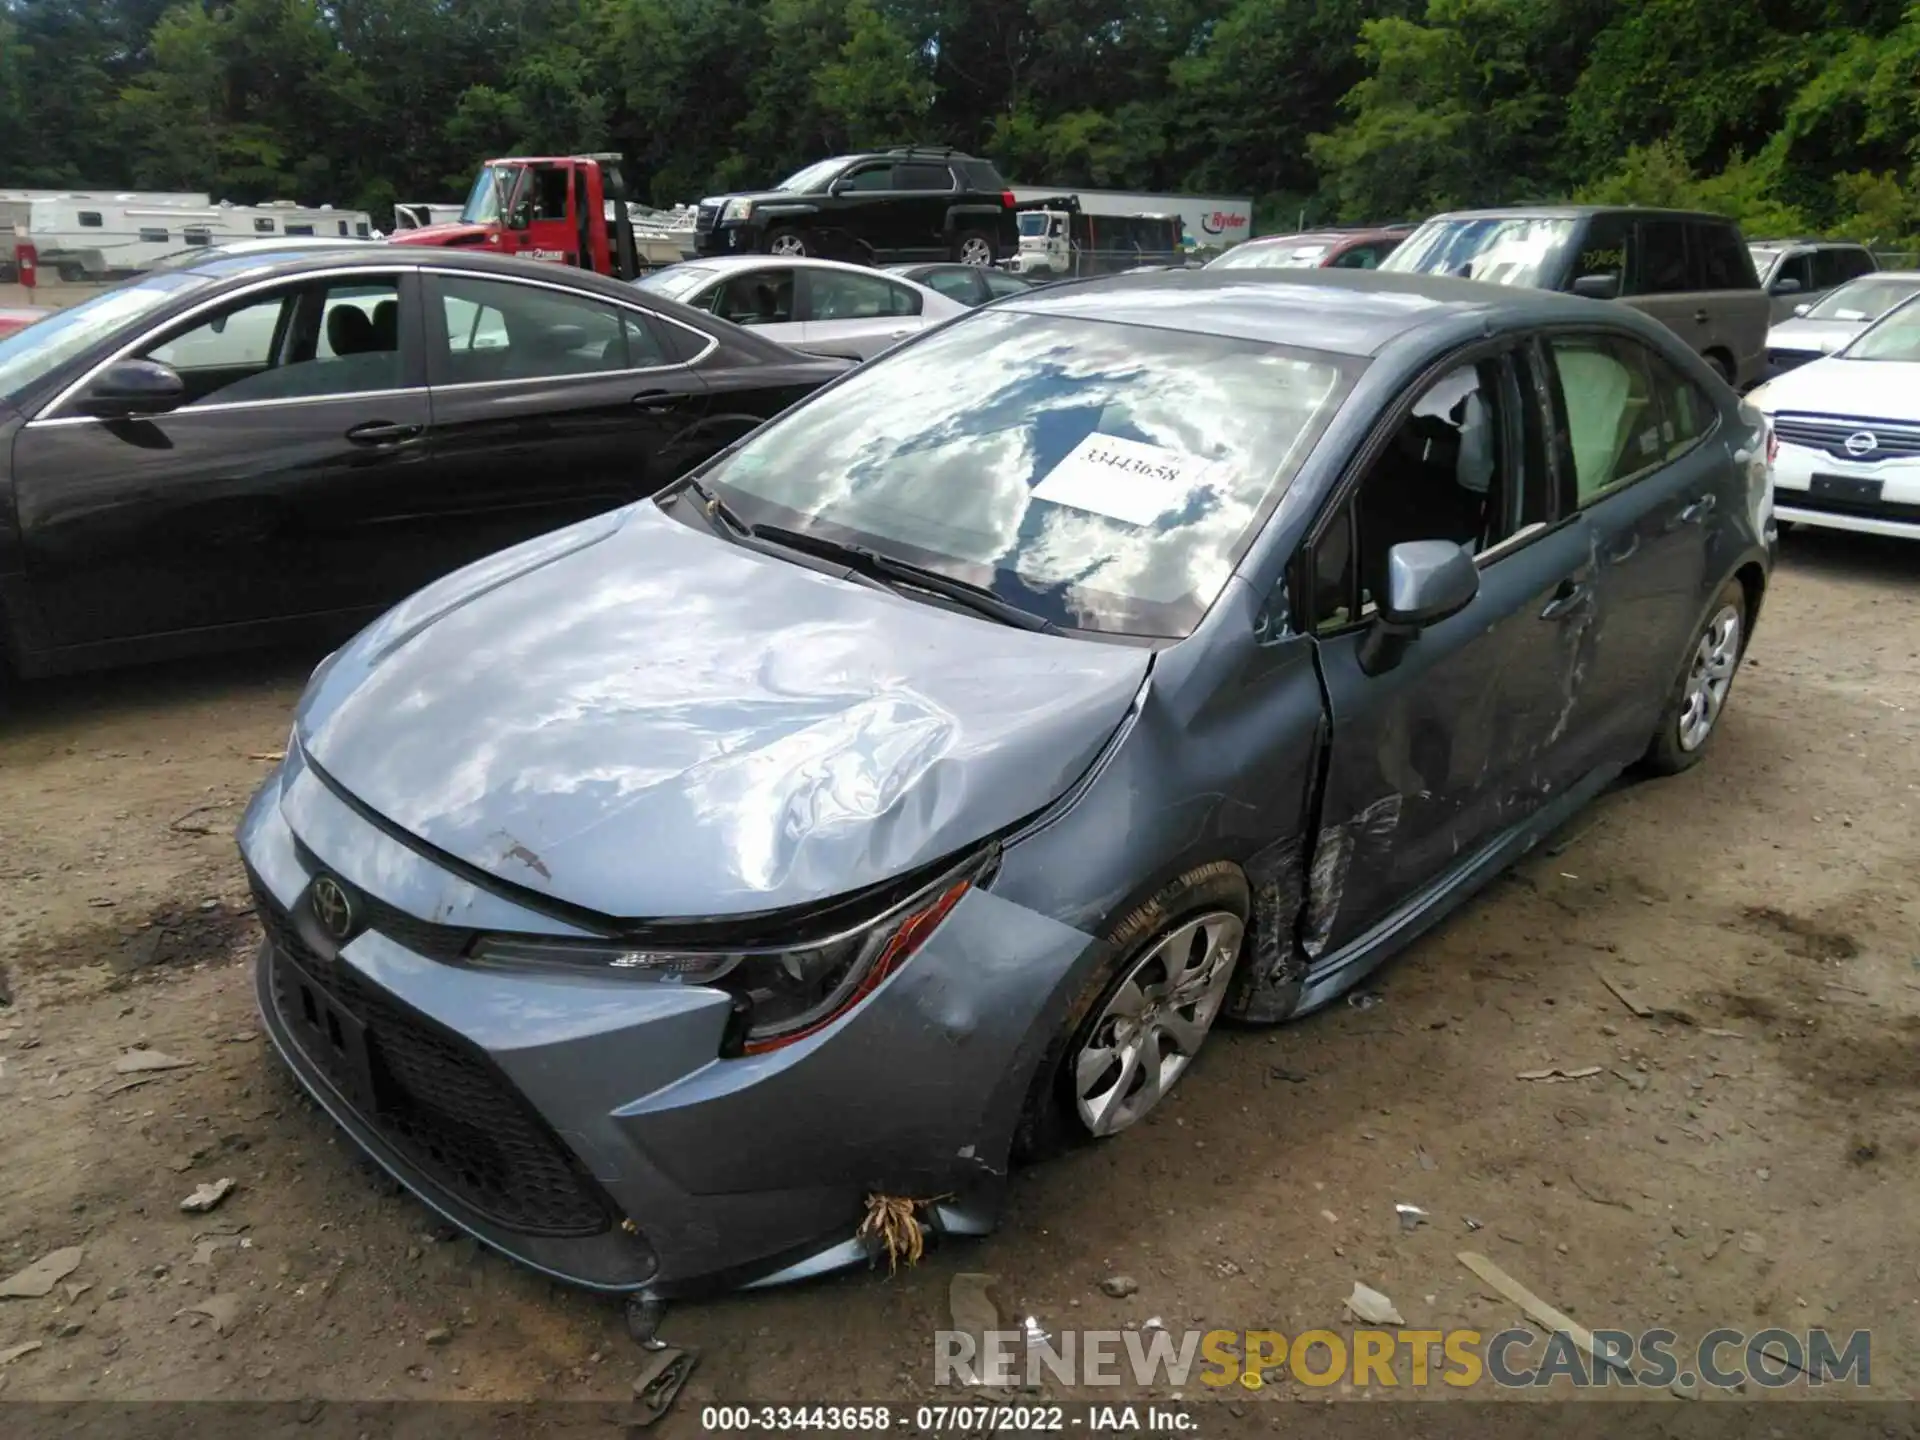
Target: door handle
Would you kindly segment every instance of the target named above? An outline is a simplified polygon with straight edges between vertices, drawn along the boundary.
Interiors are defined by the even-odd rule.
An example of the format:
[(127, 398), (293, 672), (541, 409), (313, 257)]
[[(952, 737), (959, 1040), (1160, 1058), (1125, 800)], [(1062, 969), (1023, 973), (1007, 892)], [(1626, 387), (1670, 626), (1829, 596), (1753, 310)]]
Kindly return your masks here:
[(424, 427), (417, 424), (400, 424), (382, 421), (373, 421), (354, 426), (344, 433), (349, 442), (365, 446), (393, 446), (405, 443), (420, 436)]
[(634, 409), (649, 411), (663, 411), (677, 408), (686, 398), (683, 393), (663, 390), (647, 390), (634, 395), (630, 403)]
[(1561, 619), (1585, 607), (1591, 596), (1591, 585), (1587, 580), (1570, 577), (1561, 581), (1553, 596), (1539, 614), (1541, 619), (1550, 621)]
[(1716, 508), (1716, 496), (1710, 493), (1701, 497), (1680, 512), (1678, 518), (1679, 524), (1693, 524), (1701, 522)]
[(1694, 318), (1696, 322), (1703, 325), (1709, 323), (1710, 316), (1708, 311), (1705, 308), (1697, 310), (1694, 314)]

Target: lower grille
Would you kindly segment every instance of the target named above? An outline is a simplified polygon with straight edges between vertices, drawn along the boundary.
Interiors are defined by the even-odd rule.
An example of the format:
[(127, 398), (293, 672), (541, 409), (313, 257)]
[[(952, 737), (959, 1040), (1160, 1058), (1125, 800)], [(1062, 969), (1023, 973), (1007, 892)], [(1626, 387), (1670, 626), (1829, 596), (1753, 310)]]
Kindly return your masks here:
[[(1920, 456), (1920, 427), (1908, 422), (1895, 422), (1866, 419), (1847, 419), (1783, 414), (1775, 417), (1775, 432), (1782, 442), (1823, 451), (1838, 458), (1861, 460), (1905, 459)], [(1862, 451), (1849, 450), (1847, 443), (1851, 437), (1872, 436), (1873, 444)]]
[(272, 989), (277, 1008), (305, 1058), (323, 1073), (366, 1123), (426, 1177), (478, 1216), (504, 1229), (531, 1235), (577, 1238), (604, 1233), (613, 1226), (611, 1208), (582, 1167), (482, 1054), (337, 964), (330, 964), (303, 940), (290, 916), (264, 893), (256, 891), (256, 907), (269, 941)]
[(1788, 509), (1885, 520), (1920, 523), (1920, 504), (1886, 501), (1863, 501), (1782, 488), (1776, 491), (1776, 505)]

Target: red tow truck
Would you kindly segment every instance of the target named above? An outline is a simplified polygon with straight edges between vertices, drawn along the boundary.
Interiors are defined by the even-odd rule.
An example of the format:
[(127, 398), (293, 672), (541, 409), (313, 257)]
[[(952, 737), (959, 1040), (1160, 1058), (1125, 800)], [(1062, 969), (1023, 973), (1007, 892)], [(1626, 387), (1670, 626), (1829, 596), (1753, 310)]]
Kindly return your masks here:
[(490, 253), (518, 256), (586, 269), (623, 279), (634, 279), (641, 271), (617, 154), (593, 154), (568, 157), (520, 157), (486, 160), (481, 167), (458, 220), (401, 231), (391, 237), (391, 244), (483, 248)]

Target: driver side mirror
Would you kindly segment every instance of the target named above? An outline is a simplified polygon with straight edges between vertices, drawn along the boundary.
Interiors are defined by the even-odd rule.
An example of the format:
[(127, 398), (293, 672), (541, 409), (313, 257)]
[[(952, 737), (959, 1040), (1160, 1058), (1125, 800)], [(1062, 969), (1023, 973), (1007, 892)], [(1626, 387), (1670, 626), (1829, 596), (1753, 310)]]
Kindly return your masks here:
[(1769, 288), (1772, 294), (1779, 296), (1799, 293), (1802, 289), (1800, 281), (1792, 277), (1781, 277), (1773, 282)]
[(1388, 553), (1384, 593), (1376, 598), (1377, 619), (1363, 642), (1359, 658), (1362, 668), (1371, 675), (1393, 667), (1420, 631), (1462, 612), (1477, 596), (1480, 583), (1479, 571), (1466, 547), (1448, 540), (1425, 540), (1397, 543)]
[(1572, 293), (1582, 297), (1603, 300), (1618, 299), (1621, 287), (1620, 277), (1616, 274), (1590, 274), (1580, 276), (1573, 282)]
[(111, 366), (100, 375), (77, 400), (73, 408), (79, 413), (101, 419), (120, 419), (167, 413), (180, 407), (187, 398), (186, 384), (178, 371), (162, 363), (150, 360), (125, 360)]

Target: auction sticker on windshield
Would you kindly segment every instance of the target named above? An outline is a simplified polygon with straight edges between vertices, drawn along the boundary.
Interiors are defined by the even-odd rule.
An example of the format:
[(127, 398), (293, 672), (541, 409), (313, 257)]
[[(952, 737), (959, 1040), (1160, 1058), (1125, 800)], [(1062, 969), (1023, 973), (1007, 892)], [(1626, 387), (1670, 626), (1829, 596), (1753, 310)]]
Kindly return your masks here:
[(1083, 439), (1031, 492), (1034, 498), (1061, 506), (1110, 517), (1137, 527), (1148, 527), (1162, 516), (1185, 505), (1194, 490), (1208, 483), (1217, 463), (1188, 453), (1096, 432)]

